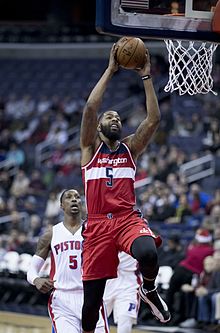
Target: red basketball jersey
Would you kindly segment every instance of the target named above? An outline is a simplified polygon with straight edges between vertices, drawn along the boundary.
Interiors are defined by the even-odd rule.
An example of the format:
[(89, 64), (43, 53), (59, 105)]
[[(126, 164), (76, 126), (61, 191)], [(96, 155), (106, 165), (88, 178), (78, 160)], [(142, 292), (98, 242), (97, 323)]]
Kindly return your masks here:
[(136, 167), (130, 151), (127, 145), (123, 143), (121, 143), (116, 151), (111, 151), (106, 144), (102, 141), (96, 152), (92, 159), (89, 163), (82, 167), (82, 174), (85, 191), (85, 196), (88, 214), (98, 214), (119, 213), (123, 211), (132, 210), (135, 204), (135, 199), (134, 186)]

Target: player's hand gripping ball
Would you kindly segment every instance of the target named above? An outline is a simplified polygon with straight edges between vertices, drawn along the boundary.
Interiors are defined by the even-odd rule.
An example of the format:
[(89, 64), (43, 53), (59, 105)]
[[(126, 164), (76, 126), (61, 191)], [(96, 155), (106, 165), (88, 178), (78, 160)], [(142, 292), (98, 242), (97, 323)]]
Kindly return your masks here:
[(143, 68), (144, 65), (146, 60), (145, 61), (146, 53), (146, 48), (144, 43), (140, 38), (132, 37), (122, 37), (116, 44), (118, 47), (116, 55), (116, 60), (119, 65), (124, 68), (129, 69), (139, 69)]

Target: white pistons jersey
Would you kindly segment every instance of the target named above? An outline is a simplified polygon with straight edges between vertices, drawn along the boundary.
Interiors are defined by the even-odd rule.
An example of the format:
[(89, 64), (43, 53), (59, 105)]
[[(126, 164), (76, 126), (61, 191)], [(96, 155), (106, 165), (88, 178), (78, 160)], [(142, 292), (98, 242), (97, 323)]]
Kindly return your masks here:
[(51, 263), (50, 278), (55, 281), (54, 285), (55, 289), (62, 290), (82, 290), (83, 288), (81, 274), (81, 267), (82, 243), (83, 239), (81, 234), (82, 230), (82, 226), (73, 234), (64, 226), (63, 222), (61, 222), (54, 226), (53, 227), (51, 245)]
[[(81, 235), (82, 227), (80, 227), (73, 235), (64, 225), (62, 221), (53, 227), (51, 246), (51, 263), (50, 278), (55, 280), (54, 287), (55, 287), (50, 296), (48, 303), (48, 309), (55, 333), (69, 332), (74, 333), (82, 333), (81, 320), (83, 301), (83, 287), (81, 274), (82, 244), (83, 239)], [(104, 305), (102, 305), (100, 309), (100, 314), (95, 333), (109, 333), (107, 318)]]

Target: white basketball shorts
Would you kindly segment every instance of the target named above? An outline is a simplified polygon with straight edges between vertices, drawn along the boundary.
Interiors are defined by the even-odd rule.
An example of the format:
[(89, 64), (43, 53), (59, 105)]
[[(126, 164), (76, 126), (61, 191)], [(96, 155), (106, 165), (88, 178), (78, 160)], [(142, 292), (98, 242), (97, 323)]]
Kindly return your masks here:
[[(56, 333), (70, 332), (73, 333), (82, 333), (82, 325), (81, 321), (83, 300), (83, 290), (76, 291), (72, 291), (68, 290), (67, 291), (61, 290), (54, 290), (51, 294), (48, 304), (48, 309), (52, 324)], [(104, 333), (109, 332), (108, 327), (107, 319), (107, 315), (105, 309), (102, 309), (102, 312), (100, 309), (100, 314), (95, 333)]]

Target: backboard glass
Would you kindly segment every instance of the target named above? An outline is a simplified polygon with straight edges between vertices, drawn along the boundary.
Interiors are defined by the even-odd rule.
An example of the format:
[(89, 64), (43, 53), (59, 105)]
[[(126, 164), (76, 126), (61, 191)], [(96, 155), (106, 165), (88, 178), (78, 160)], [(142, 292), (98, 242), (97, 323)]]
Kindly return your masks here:
[(156, 39), (173, 39), (201, 41), (207, 41), (220, 43), (220, 34), (211, 31), (211, 22), (214, 10), (217, 0), (96, 0), (96, 28), (98, 32), (112, 35), (121, 36), (125, 35), (130, 36), (138, 36), (143, 38)]

